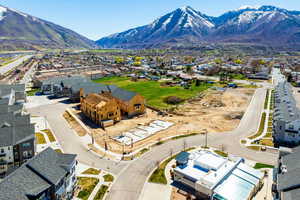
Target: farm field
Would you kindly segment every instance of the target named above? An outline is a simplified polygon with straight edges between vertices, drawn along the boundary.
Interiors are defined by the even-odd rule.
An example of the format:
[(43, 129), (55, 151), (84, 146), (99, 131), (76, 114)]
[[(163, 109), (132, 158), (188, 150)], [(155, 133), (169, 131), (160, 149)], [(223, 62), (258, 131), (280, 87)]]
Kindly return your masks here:
[(164, 102), (164, 98), (171, 96), (176, 96), (186, 100), (193, 97), (197, 96), (201, 92), (206, 90), (213, 85), (206, 83), (196, 87), (194, 83), (190, 89), (184, 89), (183, 87), (177, 86), (169, 87), (171, 86), (161, 86), (162, 82), (156, 81), (139, 81), (135, 82), (130, 80), (130, 78), (124, 77), (106, 77), (107, 78), (98, 79), (93, 82), (105, 84), (115, 85), (126, 90), (136, 92), (143, 96), (146, 100), (146, 103), (151, 106), (161, 109), (167, 109), (173, 106)]

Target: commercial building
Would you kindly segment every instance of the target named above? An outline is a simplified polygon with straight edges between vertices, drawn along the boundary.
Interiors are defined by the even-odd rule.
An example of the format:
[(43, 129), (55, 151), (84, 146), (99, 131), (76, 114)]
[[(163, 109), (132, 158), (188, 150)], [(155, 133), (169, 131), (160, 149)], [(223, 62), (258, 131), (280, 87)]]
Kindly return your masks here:
[(60, 199), (72, 200), (77, 180), (75, 175), (76, 155), (58, 153), (49, 147), (38, 155), (28, 161), (0, 182), (0, 199), (11, 200), (62, 200)]
[(5, 176), (21, 165), (29, 159), (35, 155), (35, 135), (34, 125), (30, 123), (30, 115), (25, 112), (23, 108), (23, 104), (26, 100), (25, 89), (25, 85), (0, 85), (0, 175), (1, 177)]
[(263, 173), (250, 167), (245, 164), (243, 159), (239, 158), (232, 161), (226, 158), (220, 156), (209, 151), (200, 150), (192, 153), (187, 153), (185, 152), (178, 155), (176, 159), (177, 166), (174, 170), (173, 177), (178, 186), (182, 185), (190, 189), (196, 197), (203, 199), (224, 200), (247, 200), (252, 198), (263, 185)]
[(298, 146), (297, 148), (291, 149), (284, 148), (280, 148), (280, 151), (277, 165), (274, 169), (274, 183), (272, 188), (274, 199), (281, 200), (293, 200), (300, 199), (300, 149)]
[(276, 146), (295, 146), (299, 144), (300, 140), (300, 113), (295, 101), (290, 84), (285, 81), (281, 81), (283, 82), (279, 82), (275, 89), (274, 96), (275, 101), (274, 103), (273, 132), (274, 142)]

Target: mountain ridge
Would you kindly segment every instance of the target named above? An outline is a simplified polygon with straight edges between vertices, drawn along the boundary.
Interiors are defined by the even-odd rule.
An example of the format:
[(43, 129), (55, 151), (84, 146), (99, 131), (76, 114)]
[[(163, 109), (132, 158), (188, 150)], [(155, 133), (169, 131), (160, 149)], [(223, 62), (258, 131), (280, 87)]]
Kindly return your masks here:
[(246, 43), (261, 43), (269, 45), (294, 44), (300, 45), (300, 11), (291, 11), (273, 6), (264, 5), (259, 7), (246, 6), (239, 9), (228, 11), (217, 17), (209, 16), (202, 13), (188, 6), (182, 7), (168, 13), (146, 25), (133, 28), (123, 32), (113, 34), (95, 41), (98, 45), (104, 48), (143, 48), (160, 46), (172, 41), (174, 45), (178, 45), (177, 40), (181, 41), (181, 44), (186, 41), (194, 43), (204, 43), (208, 42), (223, 43), (229, 42)]
[(11, 49), (22, 48), (26, 49), (47, 48), (92, 48), (96, 47), (95, 42), (69, 29), (51, 22), (47, 21), (13, 9), (0, 5), (0, 39), (1, 43), (0, 48), (3, 49)]

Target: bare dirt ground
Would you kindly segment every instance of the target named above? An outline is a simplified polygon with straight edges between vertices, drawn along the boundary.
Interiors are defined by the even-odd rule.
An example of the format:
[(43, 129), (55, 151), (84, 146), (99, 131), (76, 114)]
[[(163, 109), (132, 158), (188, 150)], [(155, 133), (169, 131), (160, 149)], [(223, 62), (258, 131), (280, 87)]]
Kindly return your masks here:
[[(158, 142), (168, 137), (179, 135), (195, 133), (200, 133), (206, 130), (209, 132), (214, 133), (230, 131), (237, 127), (247, 107), (254, 92), (254, 89), (239, 88), (237, 89), (228, 89), (224, 92), (209, 90), (200, 98), (193, 99), (186, 103), (177, 107), (172, 113), (165, 116), (158, 115), (157, 112), (147, 109), (147, 111), (144, 115), (131, 119), (123, 120), (113, 126), (105, 128), (105, 131), (99, 127), (95, 126), (91, 126), (85, 122), (86, 126), (91, 130), (97, 143), (113, 152), (120, 153), (127, 152), (131, 152), (144, 147), (149, 144)], [(175, 123), (169, 129), (159, 132), (141, 141), (137, 142), (130, 146), (126, 146), (112, 139), (113, 137), (118, 136), (125, 132), (135, 128), (139, 125), (146, 125), (156, 119), (158, 119)], [(77, 116), (81, 113), (77, 111)]]

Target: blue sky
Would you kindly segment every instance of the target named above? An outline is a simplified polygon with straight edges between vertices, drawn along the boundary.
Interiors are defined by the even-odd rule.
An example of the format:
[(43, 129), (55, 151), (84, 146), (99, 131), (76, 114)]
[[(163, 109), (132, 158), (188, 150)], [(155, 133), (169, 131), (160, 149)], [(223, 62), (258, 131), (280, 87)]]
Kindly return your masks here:
[(149, 23), (158, 17), (163, 15), (179, 7), (187, 5), (208, 15), (217, 16), (224, 12), (238, 8), (244, 5), (272, 5), (292, 10), (300, 10), (300, 0), (209, 0), (211, 1), (205, 0), (0, 0), (0, 4), (12, 8), (19, 10), (32, 15), (55, 23), (71, 29), (91, 39), (95, 40), (113, 33), (123, 31), (137, 26), (144, 25)]

